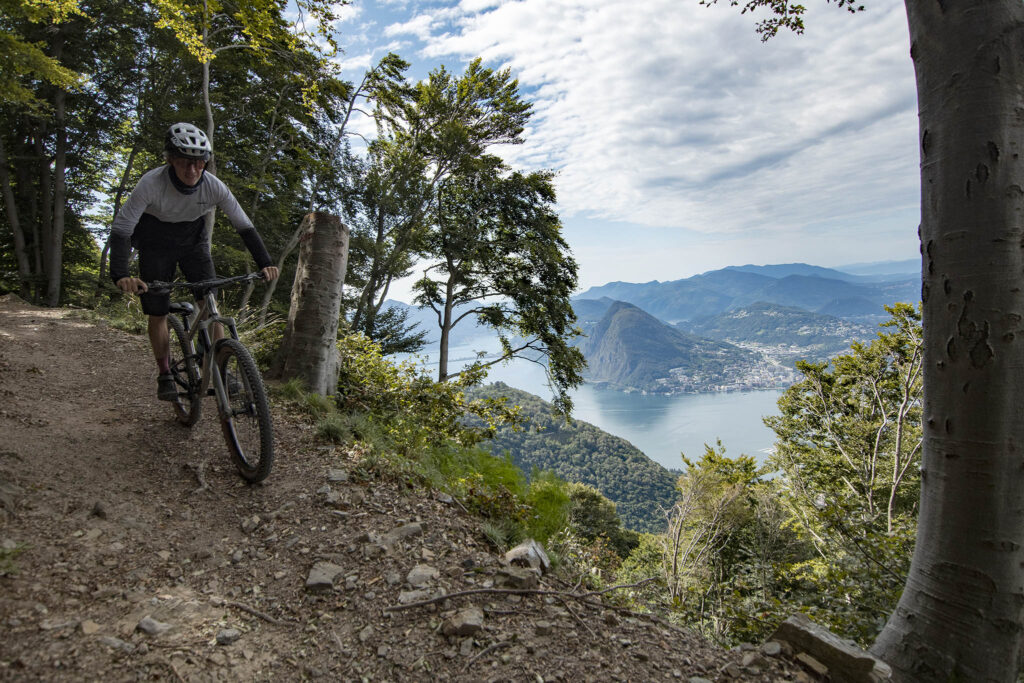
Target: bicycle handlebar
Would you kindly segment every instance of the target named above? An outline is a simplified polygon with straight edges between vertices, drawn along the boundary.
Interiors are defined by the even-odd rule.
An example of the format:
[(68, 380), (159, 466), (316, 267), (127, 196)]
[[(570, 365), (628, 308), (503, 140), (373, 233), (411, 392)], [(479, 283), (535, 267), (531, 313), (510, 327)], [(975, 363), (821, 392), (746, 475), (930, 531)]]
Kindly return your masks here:
[(197, 294), (204, 293), (212, 288), (224, 285), (265, 279), (262, 272), (254, 272), (243, 275), (226, 278), (220, 278), (195, 282), (172, 282), (154, 281), (147, 283), (147, 287), (151, 290), (159, 291), (164, 290), (169, 291), (176, 288), (188, 288), (193, 290)]

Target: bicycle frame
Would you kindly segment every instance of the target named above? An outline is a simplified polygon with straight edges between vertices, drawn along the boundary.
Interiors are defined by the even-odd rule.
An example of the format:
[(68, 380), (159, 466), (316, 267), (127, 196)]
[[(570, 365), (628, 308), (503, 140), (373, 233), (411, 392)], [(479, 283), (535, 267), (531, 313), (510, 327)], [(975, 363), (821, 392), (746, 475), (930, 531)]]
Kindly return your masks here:
[[(212, 381), (219, 411), (223, 415), (229, 415), (231, 411), (227, 392), (219, 372), (213, 372), (215, 343), (210, 333), (210, 327), (218, 323), (228, 328), (231, 338), (238, 340), (237, 325), (233, 318), (221, 315), (218, 309), (213, 289), (205, 289), (204, 295), (197, 310), (190, 302), (172, 302), (170, 314), (180, 314), (188, 339), (190, 357), (196, 360), (202, 359), (200, 385), (198, 391), (198, 397), (205, 396)], [(232, 279), (240, 280), (247, 276)]]

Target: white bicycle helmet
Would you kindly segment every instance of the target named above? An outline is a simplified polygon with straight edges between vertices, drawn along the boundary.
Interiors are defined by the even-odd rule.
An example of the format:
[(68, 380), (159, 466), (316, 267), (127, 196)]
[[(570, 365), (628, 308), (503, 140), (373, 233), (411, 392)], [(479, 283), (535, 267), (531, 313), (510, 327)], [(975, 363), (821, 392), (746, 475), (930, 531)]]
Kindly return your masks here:
[(165, 146), (165, 150), (186, 158), (208, 160), (212, 152), (212, 146), (204, 132), (192, 124), (183, 122), (174, 124), (168, 129)]

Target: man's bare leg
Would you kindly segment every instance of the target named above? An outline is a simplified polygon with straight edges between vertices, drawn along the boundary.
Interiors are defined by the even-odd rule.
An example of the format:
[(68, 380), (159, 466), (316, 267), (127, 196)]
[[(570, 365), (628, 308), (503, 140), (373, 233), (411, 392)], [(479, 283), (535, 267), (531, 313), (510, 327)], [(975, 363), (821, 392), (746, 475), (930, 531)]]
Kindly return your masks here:
[(168, 374), (170, 371), (169, 363), (170, 353), (170, 342), (169, 333), (166, 320), (166, 315), (160, 316), (153, 316), (148, 317), (148, 334), (155, 359), (156, 359), (161, 374)]

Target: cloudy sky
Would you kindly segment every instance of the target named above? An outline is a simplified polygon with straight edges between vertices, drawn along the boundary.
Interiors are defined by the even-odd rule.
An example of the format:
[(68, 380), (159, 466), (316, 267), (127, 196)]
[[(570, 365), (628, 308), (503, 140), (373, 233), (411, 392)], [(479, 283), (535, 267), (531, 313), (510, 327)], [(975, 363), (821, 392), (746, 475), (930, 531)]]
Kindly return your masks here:
[(809, 3), (804, 36), (784, 34), (763, 44), (753, 29), (758, 17), (727, 5), (703, 6), (696, 0), (353, 0), (339, 26), (346, 77), (356, 79), (390, 49), (413, 63), (412, 76), (420, 79), (440, 64), (458, 73), (477, 55), (490, 67), (509, 67), (535, 110), (523, 144), (501, 152), (517, 168), (556, 170), (560, 212), (568, 241), (579, 264), (581, 289), (611, 281), (675, 280), (728, 265), (803, 262), (826, 266), (916, 258), (919, 191), (915, 91), (903, 4), (897, 0), (869, 0), (866, 11), (855, 15), (818, 0)]

